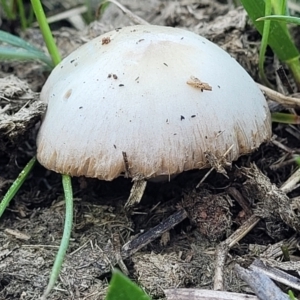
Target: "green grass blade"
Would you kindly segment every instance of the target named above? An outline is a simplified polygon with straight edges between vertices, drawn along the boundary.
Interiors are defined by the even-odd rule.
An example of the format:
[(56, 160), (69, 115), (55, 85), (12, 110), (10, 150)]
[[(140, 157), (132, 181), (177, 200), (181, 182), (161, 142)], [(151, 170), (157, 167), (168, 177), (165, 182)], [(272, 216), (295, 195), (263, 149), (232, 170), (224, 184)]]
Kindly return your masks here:
[(294, 294), (290, 289), (288, 292), (289, 299), (292, 300), (297, 300), (297, 299), (294, 295)]
[(19, 13), (19, 16), (21, 24), (22, 30), (25, 30), (27, 27), (27, 22), (25, 12), (24, 3), (23, 5), (23, 0), (17, 0), (18, 9)]
[[(58, 278), (63, 262), (68, 247), (72, 229), (73, 219), (73, 194), (72, 189), (71, 180), (70, 176), (66, 175), (62, 175), (62, 178), (65, 196), (66, 204), (66, 212), (64, 230), (63, 236), (61, 242), (60, 247), (55, 260), (47, 287), (41, 299), (46, 299), (48, 295), (54, 286)], [(31, 0), (32, 7), (37, 20), (49, 53), (55, 66), (61, 62), (61, 58), (48, 23), (42, 6), (40, 0)]]
[(42, 52), (37, 52), (29, 51), (25, 49), (12, 47), (0, 46), (0, 59), (5, 60), (36, 60), (36, 59), (40, 60), (45, 63), (52, 68), (53, 66), (52, 60), (48, 57)]
[(31, 44), (21, 38), (4, 31), (0, 30), (0, 41), (11, 45), (14, 46), (25, 49), (29, 51), (41, 52), (41, 50), (40, 50)]
[(287, 124), (300, 124), (300, 116), (292, 114), (286, 113), (275, 112), (271, 114), (272, 123), (273, 122), (277, 122)]
[(283, 15), (289, 14), (288, 13), (287, 0), (271, 0), (273, 9), (274, 10), (274, 14)]
[(58, 278), (68, 247), (72, 229), (73, 221), (73, 195), (72, 188), (71, 179), (69, 175), (62, 175), (62, 179), (65, 196), (66, 210), (64, 229), (63, 235), (59, 249), (55, 260), (47, 287), (41, 299), (42, 300), (46, 300), (47, 296), (51, 291), (55, 284)]
[(1, 0), (0, 2), (2, 7), (4, 11), (4, 12), (9, 20), (14, 20), (16, 17), (15, 13), (14, 13), (12, 8), (10, 4), (12, 4), (11, 1), (5, 0)]
[(21, 172), (17, 178), (13, 183), (5, 195), (0, 204), (0, 218), (4, 212), (6, 208), (9, 204), (12, 199), (18, 191), (26, 179), (28, 175), (32, 169), (36, 161), (36, 157), (33, 157), (27, 164)]
[(33, 45), (22, 39), (7, 32), (0, 30), (0, 42), (5, 43), (15, 47), (0, 46), (0, 59), (15, 59), (19, 60), (38, 59), (42, 61), (52, 68), (53, 68), (53, 64), (50, 58), (42, 51), (37, 48)]
[(291, 23), (295, 24), (300, 25), (300, 18), (296, 17), (280, 15), (272, 15), (263, 17), (257, 19), (257, 21), (267, 21), (265, 20), (274, 21), (283, 22), (287, 23)]
[(57, 48), (52, 34), (49, 26), (42, 6), (39, 0), (31, 0), (32, 6), (36, 17), (38, 22), (45, 42), (50, 55), (54, 64), (55, 65), (59, 64), (61, 60), (61, 58)]
[(119, 270), (115, 269), (113, 272), (113, 274), (108, 291), (107, 295), (105, 299), (106, 300), (131, 300), (135, 299), (142, 300), (151, 300), (151, 298), (140, 288), (127, 277), (120, 272)]
[[(265, 55), (268, 44), (269, 35), (270, 29), (270, 21), (265, 21), (264, 24), (262, 36), (262, 39), (260, 47), (259, 56), (259, 74), (261, 79), (264, 84), (270, 87), (272, 87), (265, 74), (264, 69)], [(272, 7), (271, 4), (271, 0), (266, 0), (265, 10), (265, 14), (267, 15), (271, 14)]]
[[(268, 40), (268, 43), (274, 52), (280, 60), (285, 62), (300, 57), (299, 52), (289, 34), (285, 24), (278, 22), (272, 22), (270, 25), (270, 32)], [(264, 16), (265, 8), (265, 0), (241, 0), (241, 2), (244, 7), (257, 30), (262, 34), (264, 25), (260, 22), (256, 20)]]

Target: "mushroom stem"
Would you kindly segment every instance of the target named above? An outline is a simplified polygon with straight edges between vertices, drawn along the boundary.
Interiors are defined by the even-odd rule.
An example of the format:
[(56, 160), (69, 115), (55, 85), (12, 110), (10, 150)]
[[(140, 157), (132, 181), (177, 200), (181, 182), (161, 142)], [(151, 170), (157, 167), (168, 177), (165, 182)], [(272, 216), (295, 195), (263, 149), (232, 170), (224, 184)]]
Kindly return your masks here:
[(40, 300), (45, 300), (57, 281), (65, 256), (66, 252), (68, 248), (72, 229), (73, 221), (73, 195), (72, 188), (71, 179), (69, 175), (62, 175), (62, 180), (65, 197), (66, 207), (66, 212), (64, 228), (63, 236), (61, 242), (52, 270), (50, 277), (49, 282), (45, 291)]
[(18, 191), (23, 184), (33, 167), (36, 161), (36, 157), (34, 156), (27, 164), (18, 176), (17, 178), (13, 183), (5, 195), (0, 204), (0, 218), (4, 212), (6, 208), (9, 204), (12, 199)]

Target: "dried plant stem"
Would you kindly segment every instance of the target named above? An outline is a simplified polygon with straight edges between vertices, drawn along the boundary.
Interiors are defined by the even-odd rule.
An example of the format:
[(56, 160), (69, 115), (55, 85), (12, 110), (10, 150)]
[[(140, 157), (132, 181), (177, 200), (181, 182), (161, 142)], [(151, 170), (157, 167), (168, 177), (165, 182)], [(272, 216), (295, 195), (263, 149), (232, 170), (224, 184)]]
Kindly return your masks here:
[(222, 300), (258, 300), (260, 299), (255, 296), (254, 296), (247, 294), (237, 293), (222, 291), (217, 291), (200, 289), (190, 288), (176, 288), (172, 289), (165, 289), (164, 291), (167, 300), (179, 300), (177, 299), (184, 300), (217, 300), (215, 299)]
[(300, 107), (300, 100), (299, 98), (295, 98), (288, 96), (286, 96), (276, 91), (272, 90), (272, 89), (257, 83), (258, 87), (260, 88), (262, 92), (264, 92), (269, 99), (281, 104), (285, 106), (295, 108)]
[(223, 290), (224, 288), (223, 284), (224, 280), (224, 272), (223, 272), (227, 256), (229, 250), (253, 229), (260, 220), (260, 217), (253, 215), (248, 219), (244, 222), (233, 234), (224, 241), (219, 244), (216, 249), (215, 269), (214, 284), (214, 290)]
[(270, 278), (259, 271), (245, 269), (240, 266), (237, 263), (235, 266), (235, 270), (240, 278), (243, 280), (248, 284), (258, 297), (259, 299), (264, 300), (270, 299), (283, 300), (289, 300), (289, 296), (288, 295), (283, 293), (274, 283)]
[(149, 25), (149, 23), (132, 12), (117, 1), (115, 0), (107, 0), (102, 2), (99, 8), (100, 11), (101, 9), (101, 7), (107, 3), (110, 3), (108, 2), (115, 4), (118, 8), (122, 10), (124, 14), (126, 14), (129, 18), (131, 20), (137, 24), (142, 25)]
[(293, 190), (293, 189), (297, 184), (300, 180), (300, 169), (298, 169), (287, 179), (288, 180), (284, 182), (280, 188), (283, 192), (287, 193)]
[[(264, 70), (265, 55), (268, 44), (269, 35), (270, 29), (270, 22), (272, 21), (265, 21), (264, 23), (262, 35), (262, 39), (259, 54), (259, 73), (260, 77), (264, 83), (265, 84), (269, 86), (271, 86), (271, 85), (266, 76)], [(269, 0), (265, 1), (265, 15), (270, 15), (271, 13), (272, 7), (271, 2), (272, 1)]]

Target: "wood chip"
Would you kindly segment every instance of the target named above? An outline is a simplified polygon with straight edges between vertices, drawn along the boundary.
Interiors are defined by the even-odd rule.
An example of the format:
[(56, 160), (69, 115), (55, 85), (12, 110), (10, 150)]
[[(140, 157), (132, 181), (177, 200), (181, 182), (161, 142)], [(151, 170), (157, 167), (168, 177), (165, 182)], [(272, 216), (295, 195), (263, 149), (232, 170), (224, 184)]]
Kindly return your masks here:
[(182, 288), (180, 289), (168, 289), (164, 290), (164, 292), (167, 298), (167, 300), (257, 300), (259, 299), (255, 296), (250, 295), (246, 294), (234, 293), (230, 292), (218, 291), (207, 290), (195, 289)]
[(28, 235), (21, 232), (17, 230), (9, 229), (5, 229), (4, 232), (10, 235), (12, 235), (16, 238), (22, 240), (29, 240), (31, 237)]

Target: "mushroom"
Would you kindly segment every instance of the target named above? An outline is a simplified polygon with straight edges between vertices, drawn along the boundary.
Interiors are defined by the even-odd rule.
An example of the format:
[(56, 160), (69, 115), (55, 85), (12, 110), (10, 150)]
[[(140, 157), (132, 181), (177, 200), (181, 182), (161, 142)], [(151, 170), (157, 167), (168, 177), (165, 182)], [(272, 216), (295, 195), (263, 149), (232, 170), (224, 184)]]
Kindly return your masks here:
[(271, 133), (271, 118), (265, 98), (256, 84), (243, 68), (227, 53), (207, 39), (182, 29), (150, 25), (137, 25), (115, 30), (93, 39), (69, 55), (53, 70), (41, 92), (41, 100), (47, 103), (48, 107), (37, 137), (37, 157), (39, 162), (48, 169), (73, 176), (93, 177), (104, 180), (112, 180), (121, 175), (125, 175), (134, 179), (148, 179), (173, 175), (189, 170), (210, 167), (216, 163), (225, 164), (230, 163), (241, 155), (249, 153), (259, 147), (261, 143), (270, 139)]
[(172, 176), (188, 170), (212, 167), (217, 169), (237, 159), (240, 155), (249, 153), (271, 137), (271, 118), (265, 98), (255, 83), (242, 67), (229, 55), (219, 47), (200, 36), (181, 29), (148, 25), (138, 25), (115, 30), (105, 34), (87, 43), (69, 55), (53, 70), (41, 92), (41, 98), (48, 106), (37, 137), (37, 158), (46, 168), (62, 174), (66, 198), (66, 216), (64, 236), (57, 256), (47, 288), (42, 298), (44, 300), (56, 281), (67, 247), (72, 225), (72, 194), (70, 181), (67, 175), (93, 177), (105, 180), (112, 180), (121, 175), (133, 178), (140, 190), (136, 194), (132, 193), (130, 199), (140, 198), (145, 187), (145, 179), (154, 179)]

